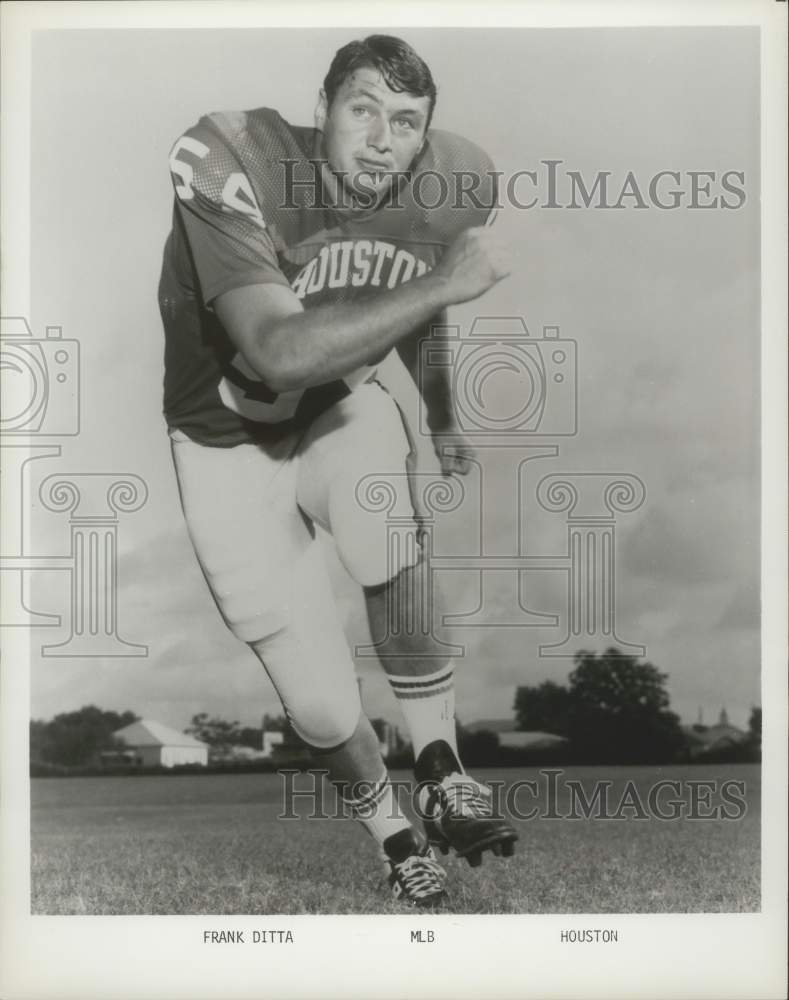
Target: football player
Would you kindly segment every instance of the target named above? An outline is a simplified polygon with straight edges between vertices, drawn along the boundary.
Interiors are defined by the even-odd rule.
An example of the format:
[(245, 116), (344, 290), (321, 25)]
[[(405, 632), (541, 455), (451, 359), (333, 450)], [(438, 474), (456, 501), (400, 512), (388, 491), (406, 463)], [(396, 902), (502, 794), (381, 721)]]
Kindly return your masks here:
[[(450, 305), (475, 299), (508, 274), (508, 263), (486, 226), (495, 202), (495, 177), (486, 154), (465, 139), (430, 128), (437, 92), (429, 68), (408, 44), (394, 37), (376, 35), (338, 50), (320, 91), (313, 128), (291, 126), (273, 109), (208, 114), (176, 141), (170, 159), (175, 195), (172, 230), (166, 245), (158, 299), (166, 334), (165, 409), (185, 519), (204, 575), (227, 626), (256, 653), (269, 675), (295, 730), (324, 762), (347, 805), (380, 846), (394, 895), (416, 905), (435, 905), (445, 897), (444, 874), (431, 847), (451, 848), (476, 866), (484, 849), (511, 855), (516, 833), (491, 807), (490, 791), (464, 772), (456, 745), (452, 663), (426, 644), (430, 625), (387, 632), (389, 612), (425, 616), (426, 560), (420, 545), (419, 521), (405, 475), (413, 446), (398, 404), (377, 379), (378, 365), (394, 348), (415, 376), (419, 341)], [(373, 728), (362, 712), (354, 669), (315, 536), (316, 523), (331, 533), (345, 568), (364, 590), (371, 632), (411, 735), (426, 833), (416, 830), (397, 808)], [(388, 551), (385, 516), (360, 504), (357, 489), (370, 472), (386, 477), (405, 536), (395, 555)], [(455, 432), (449, 380), (443, 367), (420, 381), (430, 426), (442, 442)], [(440, 454), (444, 473), (466, 472), (469, 454), (458, 433), (454, 448)], [(458, 201), (458, 177), (475, 195)]]

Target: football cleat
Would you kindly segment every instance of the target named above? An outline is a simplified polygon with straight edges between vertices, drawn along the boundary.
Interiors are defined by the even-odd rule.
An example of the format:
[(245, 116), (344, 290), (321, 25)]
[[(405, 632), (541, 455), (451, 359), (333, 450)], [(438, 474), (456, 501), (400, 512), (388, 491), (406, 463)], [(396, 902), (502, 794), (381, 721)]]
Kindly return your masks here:
[[(460, 765), (448, 745), (442, 741), (437, 741), (423, 750), (416, 767), (417, 776), (424, 784), (419, 793), (419, 804), (429, 844), (436, 847), (445, 855), (452, 848), (458, 857), (465, 858), (472, 868), (481, 865), (483, 852), (489, 850), (496, 856), (509, 857), (513, 855), (518, 835), (506, 820), (493, 812), (491, 790), (460, 771)], [(445, 769), (452, 764), (452, 770), (439, 779), (439, 772)]]
[(383, 844), (384, 852), (383, 856), (390, 888), (395, 899), (422, 908), (439, 906), (448, 898), (443, 884), (447, 874), (437, 861), (434, 852), (424, 838), (411, 828), (407, 828), (388, 838)]

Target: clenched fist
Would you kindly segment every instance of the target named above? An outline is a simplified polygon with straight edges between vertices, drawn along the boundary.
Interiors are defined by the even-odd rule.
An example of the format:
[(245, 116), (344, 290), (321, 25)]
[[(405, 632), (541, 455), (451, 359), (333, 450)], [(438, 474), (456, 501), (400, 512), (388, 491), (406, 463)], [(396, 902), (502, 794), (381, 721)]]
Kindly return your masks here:
[(499, 238), (489, 227), (475, 227), (464, 231), (456, 238), (432, 273), (443, 281), (448, 304), (456, 304), (475, 299), (509, 274), (511, 270), (510, 256)]
[(439, 460), (442, 474), (446, 476), (466, 476), (469, 472), (476, 455), (476, 450), (460, 431), (456, 430), (453, 434), (442, 432), (435, 436), (433, 442), (435, 452)]

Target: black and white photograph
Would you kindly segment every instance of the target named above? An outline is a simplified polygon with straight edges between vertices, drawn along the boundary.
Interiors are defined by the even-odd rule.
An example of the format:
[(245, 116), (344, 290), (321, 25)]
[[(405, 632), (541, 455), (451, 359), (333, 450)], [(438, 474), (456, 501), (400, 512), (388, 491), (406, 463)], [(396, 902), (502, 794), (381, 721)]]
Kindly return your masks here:
[(519, 11), (249, 4), (7, 3), (3, 12), (2, 545), (2, 996), (13, 997), (783, 997), (786, 987), (786, 4), (761, 3), (526, 5)]

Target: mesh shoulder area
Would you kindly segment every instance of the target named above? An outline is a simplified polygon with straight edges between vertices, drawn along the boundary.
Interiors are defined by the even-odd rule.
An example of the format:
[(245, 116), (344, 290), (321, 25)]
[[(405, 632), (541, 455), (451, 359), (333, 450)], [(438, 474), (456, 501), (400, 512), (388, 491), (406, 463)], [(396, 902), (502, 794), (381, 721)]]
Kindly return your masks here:
[(425, 150), (414, 172), (414, 179), (421, 201), (430, 208), (431, 223), (449, 240), (467, 227), (485, 225), (497, 203), (498, 188), (495, 167), (487, 153), (477, 145), (461, 136), (441, 130), (431, 130)]
[(284, 200), (289, 164), (305, 161), (309, 130), (293, 128), (274, 110), (262, 108), (251, 111), (225, 111), (208, 114), (177, 140), (169, 157), (177, 197), (183, 202), (198, 200), (204, 208), (212, 208), (220, 213), (238, 212), (264, 224), (276, 217)]
[(219, 207), (222, 203), (222, 193), (229, 177), (241, 168), (230, 141), (214, 126), (213, 115), (204, 117), (177, 139), (171, 150), (169, 159), (176, 197), (182, 202), (189, 202), (198, 199), (202, 202), (212, 203)]

